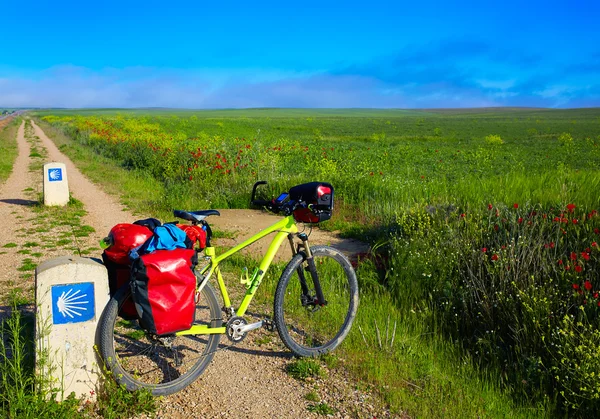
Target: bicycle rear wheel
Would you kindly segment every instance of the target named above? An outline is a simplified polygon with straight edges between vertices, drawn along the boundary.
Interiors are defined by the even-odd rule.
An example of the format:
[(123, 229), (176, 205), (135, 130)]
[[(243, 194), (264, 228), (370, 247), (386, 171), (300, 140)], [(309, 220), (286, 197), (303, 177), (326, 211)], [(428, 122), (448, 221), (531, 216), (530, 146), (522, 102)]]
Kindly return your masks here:
[(294, 256), (281, 275), (275, 294), (274, 305), (274, 320), (280, 337), (286, 346), (297, 356), (313, 357), (330, 352), (338, 346), (349, 333), (358, 308), (358, 286), (355, 272), (347, 258), (339, 250), (326, 246), (316, 246), (311, 248), (320, 284), (327, 304), (323, 306), (316, 304), (316, 292), (305, 254), (301, 252)]
[[(131, 391), (146, 387), (155, 396), (172, 394), (181, 390), (195, 381), (210, 363), (218, 346), (220, 335), (200, 335), (178, 336), (172, 335), (161, 337), (148, 333), (140, 327), (137, 320), (124, 320), (118, 317), (118, 310), (131, 295), (130, 287), (126, 286), (120, 289), (109, 301), (101, 316), (98, 326), (98, 344), (100, 353), (106, 365), (117, 382)], [(195, 315), (195, 324), (204, 324), (219, 328), (222, 324), (221, 311), (215, 293), (211, 285), (207, 283), (198, 297)]]

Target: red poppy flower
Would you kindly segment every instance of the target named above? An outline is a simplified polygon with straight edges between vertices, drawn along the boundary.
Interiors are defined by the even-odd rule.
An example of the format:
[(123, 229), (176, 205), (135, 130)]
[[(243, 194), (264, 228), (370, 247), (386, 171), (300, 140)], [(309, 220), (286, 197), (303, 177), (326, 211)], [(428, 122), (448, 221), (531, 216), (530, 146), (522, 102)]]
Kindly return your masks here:
[(550, 248), (554, 248), (555, 247), (555, 243), (553, 242), (550, 243)]
[(498, 259), (498, 255), (494, 254), (493, 256), (492, 254), (491, 260), (493, 261), (497, 261)]
[(570, 266), (568, 264), (565, 268), (565, 270), (570, 270)]
[(596, 234), (600, 234), (600, 229), (596, 228), (594, 230), (595, 235)]
[(591, 291), (592, 289), (592, 285), (590, 281), (588, 280), (586, 280), (584, 284), (584, 286), (587, 291)]
[(487, 252), (487, 248), (483, 247), (485, 248), (483, 248), (480, 250), (484, 253)]
[(523, 219), (521, 216), (518, 220), (518, 222), (520, 225), (523, 221)]
[(580, 288), (579, 285), (574, 283), (573, 285), (572, 283), (572, 288), (576, 290)]
[(518, 203), (514, 203), (513, 206), (516, 210), (519, 206)]
[(589, 253), (583, 252), (582, 251), (581, 256), (582, 256), (584, 260), (589, 260), (590, 258), (590, 257)]
[(464, 213), (463, 212), (460, 216), (462, 217), (460, 218), (463, 218), (467, 215)]
[(593, 295), (593, 297), (597, 299), (599, 295), (598, 291), (597, 293), (596, 291)]
[(575, 270), (578, 274), (579, 273), (582, 271), (582, 267), (578, 265), (575, 266)]
[(563, 261), (562, 260), (558, 260), (558, 264), (561, 265), (563, 264)]
[(576, 208), (576, 205), (574, 204), (569, 204), (568, 203), (567, 208), (570, 213), (573, 213), (575, 208)]
[(189, 177), (190, 182), (192, 180), (193, 178), (193, 177), (191, 174)]
[(492, 210), (493, 207), (491, 203), (489, 204), (488, 205), (488, 210)]
[(570, 257), (571, 260), (576, 260), (577, 258), (577, 254), (575, 252), (571, 252)]
[(597, 242), (592, 242), (591, 246), (594, 247), (598, 247), (598, 246)]
[(578, 222), (578, 220), (577, 219), (573, 219), (572, 222), (573, 224), (577, 224)]

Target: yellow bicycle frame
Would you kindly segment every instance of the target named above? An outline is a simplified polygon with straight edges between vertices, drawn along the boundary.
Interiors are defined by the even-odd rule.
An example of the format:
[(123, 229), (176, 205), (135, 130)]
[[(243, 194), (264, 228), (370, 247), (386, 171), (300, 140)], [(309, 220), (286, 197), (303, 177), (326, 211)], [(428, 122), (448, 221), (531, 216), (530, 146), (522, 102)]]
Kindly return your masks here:
[[(264, 276), (284, 240), (291, 234), (297, 233), (298, 229), (293, 216), (288, 216), (265, 229), (245, 241), (222, 254), (223, 255), (216, 256), (214, 247), (207, 247), (204, 251), (205, 255), (210, 258), (210, 263), (199, 272), (205, 277), (200, 285), (199, 283), (199, 291), (203, 288), (216, 271), (218, 285), (226, 308), (232, 307), (231, 305), (224, 281), (219, 268), (219, 263), (227, 258), (259, 240), (272, 233), (277, 232), (258, 267), (247, 285), (247, 290), (239, 308), (236, 313), (236, 316), (243, 316)], [(177, 336), (189, 335), (225, 334), (227, 327), (211, 327), (207, 325), (193, 325), (190, 329), (176, 333)]]

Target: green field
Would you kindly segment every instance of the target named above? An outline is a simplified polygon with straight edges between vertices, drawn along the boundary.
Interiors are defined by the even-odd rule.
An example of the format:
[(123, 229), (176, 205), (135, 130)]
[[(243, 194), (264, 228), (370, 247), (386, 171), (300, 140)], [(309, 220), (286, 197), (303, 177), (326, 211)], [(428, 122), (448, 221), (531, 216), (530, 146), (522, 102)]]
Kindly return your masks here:
[[(600, 343), (600, 279), (600, 255), (596, 241), (600, 241), (600, 195), (600, 109), (547, 110), (533, 109), (403, 110), (344, 110), (264, 109), (199, 111), (144, 110), (39, 111), (38, 116), (65, 135), (60, 148), (82, 162), (91, 177), (110, 178), (86, 160), (97, 160), (112, 164), (122, 184), (120, 193), (130, 207), (163, 217), (172, 209), (247, 208), (250, 186), (257, 180), (269, 180), (271, 197), (296, 184), (316, 180), (331, 182), (335, 186), (336, 212), (327, 227), (371, 242), (374, 251), (364, 257), (358, 271), (363, 301), (356, 324), (371, 332), (375, 321), (381, 326), (392, 316), (405, 337), (388, 348), (371, 336), (353, 331), (346, 346), (354, 370), (381, 391), (393, 408), (426, 417), (442, 417), (438, 407), (465, 417), (496, 416), (518, 405), (511, 415), (537, 416), (570, 414), (583, 416), (598, 409), (600, 394), (595, 381), (600, 373), (600, 357), (595, 349)], [(490, 381), (499, 381), (512, 400), (506, 401)], [(143, 179), (152, 189), (134, 190), (139, 183), (127, 179)], [(422, 406), (442, 398), (430, 411)]]

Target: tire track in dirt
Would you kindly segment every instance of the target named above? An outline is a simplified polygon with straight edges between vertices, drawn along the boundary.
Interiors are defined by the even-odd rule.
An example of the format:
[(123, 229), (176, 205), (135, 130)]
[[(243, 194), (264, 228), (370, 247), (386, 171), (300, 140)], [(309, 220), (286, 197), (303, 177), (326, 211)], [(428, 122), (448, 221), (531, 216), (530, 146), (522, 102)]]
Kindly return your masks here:
[[(303, 382), (293, 379), (284, 370), (292, 356), (281, 344), (276, 333), (262, 329), (252, 333), (246, 340), (231, 348), (226, 338), (221, 339), (221, 350), (216, 355), (212, 363), (196, 382), (180, 392), (162, 399), (157, 418), (193, 418), (204, 417), (237, 418), (315, 418), (320, 416), (307, 410), (310, 403), (304, 397), (308, 392), (316, 391), (322, 400), (339, 410), (334, 417), (388, 417), (387, 413), (375, 407), (378, 403), (369, 394), (359, 390), (343, 371), (332, 371), (325, 379)], [(77, 168), (54, 144), (37, 125), (33, 124), (34, 131), (48, 152), (48, 160), (66, 163), (71, 194), (83, 203), (88, 214), (84, 218), (85, 222), (96, 229), (96, 233), (90, 236), (89, 240), (95, 243), (108, 232), (113, 225), (122, 222), (130, 222), (136, 218), (122, 208), (117, 199), (107, 194), (81, 174)], [(18, 205), (19, 200), (28, 201), (21, 190), (36, 184), (40, 190), (41, 176), (29, 173), (29, 148), (24, 137), (22, 124), (18, 134), (19, 153), (12, 175), (2, 188), (2, 206), (0, 213), (6, 225), (17, 225), (17, 216), (31, 217), (32, 211), (25, 205)], [(1, 254), (0, 262), (3, 272), (14, 278), (15, 262)], [(252, 223), (254, 231), (259, 231), (254, 219)], [(8, 234), (15, 235), (17, 229), (13, 227)], [(221, 220), (228, 219), (226, 210)], [(90, 256), (98, 257), (99, 252)]]

